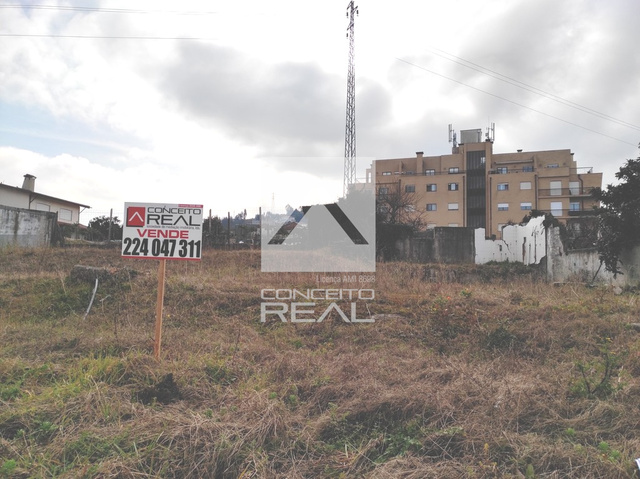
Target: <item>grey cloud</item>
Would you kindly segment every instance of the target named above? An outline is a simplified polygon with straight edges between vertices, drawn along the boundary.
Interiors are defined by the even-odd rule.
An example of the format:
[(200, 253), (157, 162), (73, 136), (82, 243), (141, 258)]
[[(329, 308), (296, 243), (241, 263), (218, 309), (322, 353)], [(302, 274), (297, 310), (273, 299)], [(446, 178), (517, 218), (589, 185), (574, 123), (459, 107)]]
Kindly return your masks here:
[[(230, 49), (200, 44), (189, 44), (182, 47), (177, 61), (163, 68), (161, 84), (162, 90), (181, 112), (197, 117), (245, 143), (257, 147), (260, 155), (271, 157), (270, 162), (279, 169), (305, 171), (313, 174), (333, 176), (334, 168), (330, 160), (309, 162), (302, 158), (339, 157), (344, 153), (344, 138), (346, 109), (346, 79), (328, 74), (312, 63), (285, 63), (266, 65)], [(381, 132), (389, 116), (391, 100), (389, 94), (374, 81), (364, 81), (358, 88), (356, 113), (359, 129), (372, 129)], [(338, 177), (342, 174), (341, 167), (334, 171)]]
[(178, 61), (166, 67), (162, 75), (162, 89), (183, 110), (213, 124), (245, 142), (264, 147), (264, 154), (282, 154), (299, 155), (307, 152), (296, 148), (306, 144), (306, 149), (323, 144), (339, 141), (344, 120), (344, 87), (340, 78), (326, 74), (317, 66), (311, 63), (301, 64), (287, 63), (269, 66), (229, 49), (199, 44), (191, 44), (182, 46)]

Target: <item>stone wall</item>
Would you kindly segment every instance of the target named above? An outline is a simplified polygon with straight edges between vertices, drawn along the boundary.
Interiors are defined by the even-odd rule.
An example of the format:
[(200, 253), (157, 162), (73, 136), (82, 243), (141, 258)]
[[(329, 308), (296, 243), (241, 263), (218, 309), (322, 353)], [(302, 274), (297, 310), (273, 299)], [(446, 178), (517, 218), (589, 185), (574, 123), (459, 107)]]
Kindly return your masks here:
[(54, 213), (31, 210), (0, 205), (0, 247), (10, 245), (14, 245), (24, 247), (33, 247), (50, 246), (52, 241), (57, 223), (57, 214)]

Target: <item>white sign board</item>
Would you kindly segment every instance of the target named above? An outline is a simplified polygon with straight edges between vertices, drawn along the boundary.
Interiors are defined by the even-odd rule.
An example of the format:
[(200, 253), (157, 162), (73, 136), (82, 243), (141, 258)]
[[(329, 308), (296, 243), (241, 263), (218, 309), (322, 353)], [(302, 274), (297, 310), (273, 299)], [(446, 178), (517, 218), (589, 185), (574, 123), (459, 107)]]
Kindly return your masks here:
[(203, 205), (188, 204), (140, 203), (125, 203), (125, 220), (123, 228), (122, 257), (142, 259), (166, 259), (197, 260), (201, 259), (202, 241)]

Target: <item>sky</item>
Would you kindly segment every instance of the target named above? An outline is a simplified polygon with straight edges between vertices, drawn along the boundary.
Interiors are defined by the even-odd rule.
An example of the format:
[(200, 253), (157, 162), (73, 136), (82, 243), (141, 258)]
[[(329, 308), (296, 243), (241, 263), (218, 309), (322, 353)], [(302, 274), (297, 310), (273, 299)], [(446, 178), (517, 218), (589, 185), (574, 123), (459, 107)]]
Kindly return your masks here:
[[(257, 214), (259, 207), (284, 213), (285, 206), (332, 202), (342, 195), (348, 51), (346, 0), (264, 1), (173, 0), (34, 1), (0, 0), (0, 182), (21, 187), (24, 173), (37, 176), (35, 191), (92, 206), (82, 215), (85, 223), (93, 217), (123, 210), (124, 202), (202, 204), (215, 215)], [(355, 22), (357, 177), (362, 182), (373, 159), (411, 157), (422, 150), (427, 156), (449, 154), (448, 124), (457, 131), (495, 126), (494, 152), (571, 149), (579, 166), (603, 173), (603, 187), (615, 182), (615, 174), (627, 159), (640, 156), (640, 3), (636, 0), (451, 0), (446, 2), (361, 0)]]

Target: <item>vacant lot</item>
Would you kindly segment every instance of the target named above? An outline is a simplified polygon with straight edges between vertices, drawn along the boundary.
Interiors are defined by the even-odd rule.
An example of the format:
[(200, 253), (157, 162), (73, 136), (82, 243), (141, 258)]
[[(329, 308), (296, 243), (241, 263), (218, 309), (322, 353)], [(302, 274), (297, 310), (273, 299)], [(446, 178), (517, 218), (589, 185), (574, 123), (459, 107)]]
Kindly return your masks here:
[[(573, 284), (554, 286), (537, 280), (533, 271), (514, 265), (454, 268), (393, 263), (379, 265), (374, 282), (327, 283), (314, 274), (262, 274), (257, 252), (205, 252), (202, 262), (168, 262), (161, 360), (152, 356), (158, 262), (121, 260), (117, 250), (80, 249), (0, 250), (0, 477), (212, 477), (231, 478), (322, 477), (427, 478), (638, 478), (634, 458), (640, 456), (640, 333), (630, 324), (640, 322), (640, 302), (635, 290), (616, 295), (610, 289)], [(362, 288), (375, 289), (375, 300), (357, 302), (357, 317), (376, 315), (375, 323), (346, 323), (335, 310), (320, 323), (283, 323), (274, 316), (260, 323), (261, 289)], [(91, 311), (84, 319), (95, 283), (70, 277), (75, 264), (108, 268), (111, 276), (100, 281)], [(317, 318), (331, 301), (316, 301)], [(350, 317), (349, 300), (336, 303)]]

